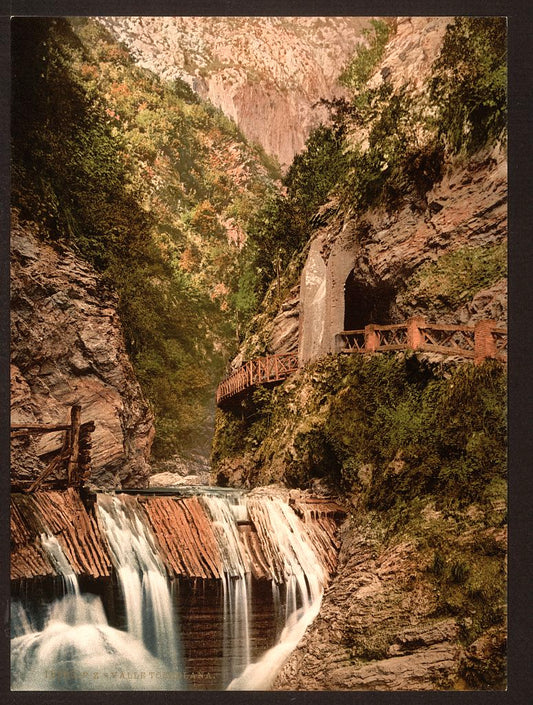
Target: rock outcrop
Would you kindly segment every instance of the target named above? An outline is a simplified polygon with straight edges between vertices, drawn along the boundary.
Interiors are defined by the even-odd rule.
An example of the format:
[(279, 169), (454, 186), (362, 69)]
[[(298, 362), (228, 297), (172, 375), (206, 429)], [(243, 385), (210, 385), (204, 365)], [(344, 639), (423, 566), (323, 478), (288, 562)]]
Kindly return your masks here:
[[(475, 638), (476, 633), (466, 600), (453, 617), (443, 605), (444, 581), (436, 578), (432, 571), (432, 552), (424, 535), (432, 536), (438, 522), (442, 544), (447, 542), (448, 550), (471, 550), (474, 544), (481, 545), (490, 532), (496, 542), (489, 551), (503, 556), (506, 549), (506, 529), (483, 529), (483, 519), (494, 522), (495, 516), (491, 508), (484, 517), (480, 511), (447, 519), (429, 507), (422, 511), (419, 526), (406, 529), (404, 535), (383, 540), (383, 526), (366, 516), (353, 516), (344, 524), (337, 572), (326, 591), (320, 613), (278, 676), (273, 688), (287, 690), (444, 690), (477, 687), (503, 689), (505, 628), (491, 627)], [(459, 526), (470, 527), (462, 535)]]
[(150, 478), (150, 487), (166, 487), (188, 485), (210, 485), (210, 469), (208, 460), (201, 454), (192, 452), (187, 454), (177, 455), (167, 460), (152, 464), (152, 474)]
[[(67, 247), (47, 244), (40, 239), (36, 226), (20, 222), (14, 214), (11, 241), (11, 337), (11, 379), (12, 423), (67, 423), (71, 405), (78, 403), (82, 408), (82, 422), (94, 420), (96, 427), (92, 437), (92, 484), (102, 488), (147, 486), (149, 473), (148, 458), (154, 433), (153, 416), (143, 396), (127, 354), (117, 310), (117, 295), (104, 286), (97, 272)], [(14, 479), (35, 478), (49, 455), (61, 447), (61, 433), (47, 433), (31, 441), (17, 439), (13, 444), (12, 473)]]
[[(507, 314), (506, 281), (500, 280), (476, 295), (473, 300), (453, 311), (439, 306), (437, 301), (424, 305), (403, 295), (408, 278), (423, 265), (437, 261), (444, 254), (477, 247), (491, 247), (505, 242), (507, 235), (507, 160), (502, 150), (495, 149), (466, 165), (450, 165), (448, 173), (426, 196), (427, 202), (421, 205), (408, 199), (400, 209), (389, 213), (383, 209), (373, 209), (358, 217), (334, 214), (329, 221), (315, 231), (301, 279), (300, 294), (300, 358), (304, 362), (335, 350), (335, 335), (345, 328), (349, 319), (362, 320), (352, 328), (363, 327), (367, 322), (364, 312), (377, 309), (388, 319), (371, 321), (378, 323), (400, 322), (415, 314), (444, 322), (467, 324), (486, 317), (506, 322)], [(347, 294), (347, 279), (351, 274), (354, 279), (356, 294), (350, 300)]]
[(333, 98), (344, 94), (337, 80), (342, 69), (352, 56), (358, 43), (362, 41), (362, 30), (368, 23), (368, 18), (348, 17), (107, 17), (99, 19), (118, 40), (124, 42), (140, 65), (148, 68), (168, 80), (179, 78), (186, 81), (203, 98), (208, 99), (236, 122), (249, 140), (261, 144), (268, 154), (276, 155), (282, 167), (287, 167), (296, 153), (302, 149), (310, 132), (326, 115), (325, 110), (315, 105), (321, 98)]

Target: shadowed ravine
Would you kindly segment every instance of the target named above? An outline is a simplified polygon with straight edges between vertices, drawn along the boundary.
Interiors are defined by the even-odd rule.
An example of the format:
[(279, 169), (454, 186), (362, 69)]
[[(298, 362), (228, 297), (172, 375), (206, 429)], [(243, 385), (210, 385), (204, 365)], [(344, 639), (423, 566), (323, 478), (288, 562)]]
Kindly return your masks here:
[[(18, 562), (31, 543), (51, 567), (48, 577), (19, 578), (12, 625), (13, 690), (233, 689), (248, 690), (267, 688), (318, 612), (324, 588), (336, 556), (334, 513), (339, 510), (326, 503), (310, 505), (274, 495), (197, 489), (197, 495), (153, 497), (99, 494), (96, 498), (91, 540), (73, 545), (66, 541), (57, 518), (49, 512), (47, 518), (35, 510), (44, 499), (40, 492), (29, 500), (19, 495), (13, 498), (20, 536), (25, 535), (27, 546), (19, 545)], [(75, 572), (73, 566), (81, 563), (72, 552), (92, 554), (99, 540), (102, 554), (110, 557), (110, 576), (90, 579), (87, 570)], [(92, 515), (78, 500), (77, 512), (81, 523)], [(55, 506), (61, 505), (63, 493), (46, 493)], [(36, 515), (43, 530), (38, 534), (34, 523)]]

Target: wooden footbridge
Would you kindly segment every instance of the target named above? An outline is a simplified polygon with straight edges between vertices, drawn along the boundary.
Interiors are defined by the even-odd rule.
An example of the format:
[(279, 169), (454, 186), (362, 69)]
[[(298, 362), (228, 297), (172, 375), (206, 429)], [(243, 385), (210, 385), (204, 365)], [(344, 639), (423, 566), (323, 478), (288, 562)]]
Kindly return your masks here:
[(227, 377), (218, 385), (216, 393), (216, 401), (219, 405), (249, 389), (258, 385), (281, 382), (298, 370), (298, 353), (288, 353), (256, 358), (245, 363), (237, 370)]
[[(428, 323), (423, 317), (414, 317), (403, 323), (388, 325), (369, 324), (363, 329), (339, 332), (335, 340), (335, 352), (339, 354), (349, 354), (353, 353), (368, 354), (391, 351), (408, 351), (431, 352), (473, 360), (476, 365), (487, 359), (495, 359), (505, 363), (507, 359), (507, 328), (492, 320), (484, 320), (470, 326)], [(219, 385), (216, 392), (217, 405), (224, 406), (238, 399), (249, 389), (262, 384), (275, 384), (281, 382), (299, 369), (297, 352), (256, 358), (247, 362), (224, 379)]]

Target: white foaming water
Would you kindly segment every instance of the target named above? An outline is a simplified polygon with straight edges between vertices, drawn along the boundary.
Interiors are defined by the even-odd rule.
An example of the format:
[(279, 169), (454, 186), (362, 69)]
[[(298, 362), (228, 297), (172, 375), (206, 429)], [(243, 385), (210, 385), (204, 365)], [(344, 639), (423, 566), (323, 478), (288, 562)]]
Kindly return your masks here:
[[(206, 496), (201, 498), (212, 518), (214, 531), (220, 548), (224, 570), (224, 656), (223, 673), (228, 690), (263, 690), (268, 688), (286, 659), (294, 649), (319, 611), (326, 579), (326, 573), (308, 539), (306, 528), (289, 506), (277, 498), (263, 497), (259, 498), (239, 497), (236, 503), (228, 497)], [(286, 594), (284, 627), (276, 645), (270, 649), (255, 664), (250, 661), (250, 630), (251, 572), (250, 559), (240, 540), (237, 522), (248, 521), (251, 517), (271, 563), (271, 569), (286, 586)], [(273, 599), (275, 608), (281, 610), (279, 586), (273, 581)], [(229, 643), (234, 645), (231, 654), (227, 653)]]
[[(250, 665), (228, 685), (227, 690), (265, 690), (270, 687), (276, 675), (289, 655), (296, 647), (307, 629), (319, 612), (323, 594), (323, 590), (327, 576), (308, 540), (305, 527), (292, 510), (277, 498), (270, 498), (259, 501), (250, 500), (249, 509), (259, 533), (263, 533), (263, 538), (270, 539), (277, 554), (277, 560), (281, 565), (287, 588), (286, 611), (286, 623), (277, 644), (266, 652), (258, 661)], [(278, 593), (274, 590), (275, 598)]]
[[(180, 690), (183, 686), (177, 615), (169, 581), (145, 512), (135, 501), (100, 495), (97, 501), (99, 524), (107, 542), (123, 596), (127, 622), (127, 633), (108, 626), (100, 599), (81, 594), (76, 576), (56, 538), (46, 534), (41, 537), (43, 546), (64, 582), (67, 596), (53, 604), (41, 632), (37, 631), (22, 606), (14, 602), (12, 613), (12, 660), (13, 690)], [(223, 684), (230, 690), (264, 690), (270, 687), (277, 673), (319, 611), (327, 574), (315, 552), (306, 527), (289, 506), (278, 498), (209, 494), (199, 497), (210, 517), (223, 564)], [(238, 526), (251, 521), (272, 575), (272, 598), (278, 622), (276, 632), (283, 628), (276, 644), (255, 663), (251, 663), (251, 631), (252, 559), (239, 530), (254, 530)]]
[(36, 631), (33, 626), (32, 621), (22, 603), (18, 601), (11, 602), (10, 615), (11, 636), (14, 637), (22, 636)]
[(212, 520), (212, 526), (219, 548), (224, 569), (223, 584), (223, 654), (222, 675), (224, 683), (229, 683), (249, 665), (251, 660), (250, 647), (250, 610), (251, 592), (250, 585), (251, 577), (247, 556), (239, 537), (237, 521), (248, 520), (247, 507), (241, 503), (236, 504), (229, 501), (228, 497), (206, 496), (200, 497)]
[(101, 600), (95, 596), (68, 595), (55, 602), (42, 631), (33, 631), (11, 639), (11, 656), (12, 690), (60, 691), (83, 690), (145, 690), (176, 689), (176, 684), (169, 673), (162, 679), (161, 674), (168, 671), (166, 664), (152, 656), (143, 645), (131, 635), (108, 626)]
[(147, 646), (152, 653), (173, 669), (181, 668), (179, 643), (178, 616), (173, 603), (165, 568), (158, 554), (155, 541), (151, 531), (143, 521), (144, 517), (139, 511), (135, 503), (124, 504), (119, 498), (103, 495), (99, 495), (97, 505), (98, 511), (104, 527), (104, 533), (108, 541), (111, 556), (119, 581), (124, 599), (129, 633)]
[(64, 553), (60, 543), (54, 535), (42, 534), (41, 536), (41, 542), (43, 547), (46, 551), (57, 571), (62, 577), (66, 589), (66, 593), (70, 595), (80, 595), (78, 579), (73, 569)]

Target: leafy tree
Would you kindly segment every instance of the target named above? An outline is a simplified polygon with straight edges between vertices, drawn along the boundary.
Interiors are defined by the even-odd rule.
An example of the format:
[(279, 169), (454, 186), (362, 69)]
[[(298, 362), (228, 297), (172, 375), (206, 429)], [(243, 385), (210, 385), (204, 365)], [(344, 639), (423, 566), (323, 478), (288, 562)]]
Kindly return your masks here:
[(288, 171), (284, 181), (287, 188), (289, 200), (293, 202), (295, 211), (305, 222), (306, 227), (310, 216), (325, 202), (331, 190), (342, 178), (346, 172), (347, 160), (344, 151), (345, 144), (342, 136), (337, 135), (333, 129), (324, 125), (319, 125), (310, 135), (306, 142), (305, 149), (296, 155)]
[(242, 310), (252, 311), (252, 306), (260, 302), (269, 284), (289, 263), (293, 255), (301, 249), (310, 237), (312, 216), (318, 208), (325, 203), (331, 190), (342, 178), (347, 168), (348, 162), (344, 152), (344, 139), (332, 128), (320, 124), (308, 137), (304, 150), (296, 155), (283, 181), (285, 195), (273, 192), (262, 208), (255, 212), (248, 227), (248, 240), (245, 246), (241, 263), (241, 276), (240, 283), (246, 287), (247, 293), (237, 299)]

